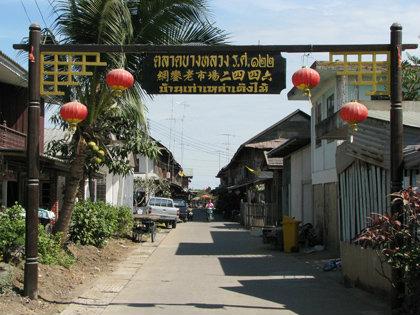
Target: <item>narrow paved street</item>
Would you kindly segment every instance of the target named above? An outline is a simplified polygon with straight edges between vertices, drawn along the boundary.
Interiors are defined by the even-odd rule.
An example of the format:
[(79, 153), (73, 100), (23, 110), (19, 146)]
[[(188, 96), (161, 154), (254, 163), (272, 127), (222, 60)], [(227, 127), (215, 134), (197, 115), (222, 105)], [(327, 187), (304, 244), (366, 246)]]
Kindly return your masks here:
[(383, 304), (370, 295), (356, 289), (347, 289), (325, 274), (315, 270), (313, 266), (291, 256), (272, 250), (263, 245), (260, 238), (254, 237), (234, 223), (211, 222), (191, 222), (180, 225), (167, 236), (153, 254), (131, 280), (104, 310), (103, 314), (157, 314), (161, 315), (186, 314), (299, 314), (303, 315), (332, 314), (346, 315), (369, 314), (386, 314), (386, 309)]

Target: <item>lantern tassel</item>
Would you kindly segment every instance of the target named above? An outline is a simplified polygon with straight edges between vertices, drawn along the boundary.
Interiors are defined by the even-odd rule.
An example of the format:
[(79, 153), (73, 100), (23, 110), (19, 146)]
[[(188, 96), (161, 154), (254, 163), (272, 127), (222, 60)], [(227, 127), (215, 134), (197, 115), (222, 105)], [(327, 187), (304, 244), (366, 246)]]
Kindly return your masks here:
[(351, 129), (351, 133), (353, 134), (358, 131), (358, 127), (357, 123), (352, 123), (349, 125)]

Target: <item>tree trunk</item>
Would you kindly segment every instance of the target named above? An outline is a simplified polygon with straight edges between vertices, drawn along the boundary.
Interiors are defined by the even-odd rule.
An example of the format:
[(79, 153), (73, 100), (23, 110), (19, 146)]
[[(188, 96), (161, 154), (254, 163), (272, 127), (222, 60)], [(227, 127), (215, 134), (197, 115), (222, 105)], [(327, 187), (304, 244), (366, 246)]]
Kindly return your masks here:
[(89, 199), (92, 201), (94, 201), (95, 197), (95, 191), (94, 178), (93, 180), (91, 172), (89, 172), (88, 181), (89, 195)]
[(63, 201), (63, 204), (53, 231), (55, 233), (63, 232), (61, 241), (63, 243), (67, 240), (70, 223), (75, 201), (78, 191), (80, 181), (83, 177), (84, 167), (86, 155), (86, 150), (87, 146), (85, 141), (83, 139), (78, 141), (78, 147), (75, 158), (72, 162), (70, 166), (70, 174), (67, 176)]

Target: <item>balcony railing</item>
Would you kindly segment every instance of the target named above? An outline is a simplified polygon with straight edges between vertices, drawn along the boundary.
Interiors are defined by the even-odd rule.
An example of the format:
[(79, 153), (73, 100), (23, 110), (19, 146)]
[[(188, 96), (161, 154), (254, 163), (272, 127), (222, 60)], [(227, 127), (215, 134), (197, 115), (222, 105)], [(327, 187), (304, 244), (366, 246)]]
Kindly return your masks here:
[(8, 127), (4, 124), (0, 124), (0, 148), (3, 149), (15, 149), (24, 150), (26, 147), (26, 135), (22, 133)]

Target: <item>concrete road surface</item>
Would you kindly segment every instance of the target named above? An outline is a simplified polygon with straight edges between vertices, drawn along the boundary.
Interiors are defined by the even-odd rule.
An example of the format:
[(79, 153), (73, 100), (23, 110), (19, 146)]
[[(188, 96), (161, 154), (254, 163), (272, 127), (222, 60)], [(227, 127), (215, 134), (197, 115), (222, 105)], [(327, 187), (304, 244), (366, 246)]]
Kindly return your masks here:
[(189, 314), (236, 314), (240, 315), (255, 314), (349, 315), (362, 315), (387, 314), (387, 308), (374, 297), (357, 289), (347, 289), (325, 273), (318, 271), (311, 265), (292, 256), (270, 249), (270, 246), (262, 244), (261, 238), (255, 237), (235, 223), (221, 222), (189, 222), (178, 225), (166, 238), (130, 281), (105, 309), (102, 314), (178, 315)]

